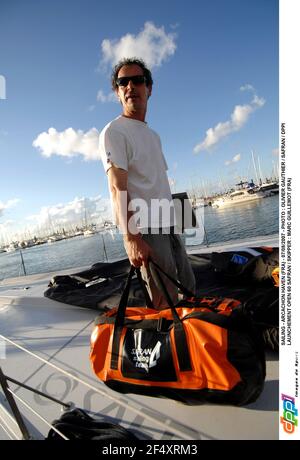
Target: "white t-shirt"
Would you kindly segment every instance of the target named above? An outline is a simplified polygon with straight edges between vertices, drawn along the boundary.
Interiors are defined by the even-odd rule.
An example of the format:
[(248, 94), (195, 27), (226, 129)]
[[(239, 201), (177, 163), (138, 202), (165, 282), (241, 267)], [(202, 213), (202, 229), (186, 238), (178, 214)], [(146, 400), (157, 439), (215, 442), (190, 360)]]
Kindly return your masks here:
[[(101, 157), (106, 173), (113, 164), (118, 167), (128, 171), (128, 193), (133, 206), (133, 211), (135, 214), (137, 227), (141, 230), (147, 228), (168, 228), (174, 225), (174, 218), (173, 211), (170, 212), (170, 203), (172, 203), (172, 197), (169, 183), (166, 171), (168, 168), (162, 150), (160, 138), (146, 123), (138, 120), (127, 118), (123, 116), (119, 117), (107, 124), (100, 134), (99, 145)], [(145, 208), (140, 200), (144, 200), (148, 209), (146, 211)]]

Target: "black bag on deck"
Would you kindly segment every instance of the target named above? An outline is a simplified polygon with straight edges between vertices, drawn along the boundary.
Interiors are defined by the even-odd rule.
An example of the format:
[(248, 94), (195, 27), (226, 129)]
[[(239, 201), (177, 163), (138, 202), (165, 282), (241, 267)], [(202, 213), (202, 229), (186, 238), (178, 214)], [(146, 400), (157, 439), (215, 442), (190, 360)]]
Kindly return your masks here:
[[(244, 307), (245, 311), (251, 318), (256, 327), (260, 330), (266, 347), (275, 351), (279, 351), (279, 291), (274, 282), (273, 272), (279, 265), (279, 248), (250, 248), (244, 251), (234, 251), (219, 253), (212, 253), (211, 263), (216, 273), (231, 284), (239, 282), (246, 286), (253, 288), (256, 284), (257, 288), (254, 295), (250, 295), (244, 302)], [(264, 288), (260, 289), (263, 284)]]
[[(90, 416), (85, 411), (77, 408), (63, 413), (59, 419), (53, 421), (52, 425), (70, 440), (90, 440), (110, 442), (113, 441), (125, 442), (128, 444), (134, 444), (138, 439), (134, 434), (119, 425), (96, 420)], [(51, 428), (46, 439), (47, 440), (60, 440), (64, 439), (56, 432)]]
[(274, 351), (279, 351), (279, 295), (278, 288), (273, 286), (262, 293), (257, 293), (244, 302), (244, 307), (245, 311), (252, 319), (257, 328), (261, 330), (263, 337), (266, 346)]
[(279, 264), (279, 252), (278, 248), (249, 248), (242, 251), (213, 252), (211, 256), (211, 263), (215, 270), (215, 272), (223, 276), (228, 280), (232, 279), (234, 282), (238, 279), (247, 282), (272, 280), (272, 272)]

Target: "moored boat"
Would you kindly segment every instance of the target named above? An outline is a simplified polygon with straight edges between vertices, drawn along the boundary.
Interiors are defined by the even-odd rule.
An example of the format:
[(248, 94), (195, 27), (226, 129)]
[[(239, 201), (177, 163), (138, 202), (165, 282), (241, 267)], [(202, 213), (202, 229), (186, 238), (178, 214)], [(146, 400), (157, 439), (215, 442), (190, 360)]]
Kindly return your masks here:
[(263, 193), (267, 196), (271, 196), (274, 195), (279, 194), (279, 186), (278, 182), (274, 181), (272, 182), (266, 182), (261, 184), (257, 189), (258, 192), (262, 192)]
[(255, 190), (251, 188), (249, 189), (238, 190), (226, 195), (225, 195), (216, 199), (212, 202), (212, 207), (225, 207), (235, 205), (252, 202), (256, 200), (261, 200), (259, 199), (265, 198), (265, 194), (259, 191), (258, 192), (254, 191)]

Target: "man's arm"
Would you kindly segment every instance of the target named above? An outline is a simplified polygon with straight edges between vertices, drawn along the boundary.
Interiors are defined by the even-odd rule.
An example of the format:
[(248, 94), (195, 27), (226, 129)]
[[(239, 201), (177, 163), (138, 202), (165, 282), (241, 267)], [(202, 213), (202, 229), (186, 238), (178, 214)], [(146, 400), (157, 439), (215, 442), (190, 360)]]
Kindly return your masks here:
[[(151, 249), (147, 243), (142, 239), (142, 235), (138, 232), (137, 228), (132, 228), (133, 217), (132, 220), (133, 212), (128, 210), (129, 197), (127, 187), (128, 177), (128, 173), (125, 169), (117, 168), (114, 164), (108, 171), (108, 179), (112, 197), (114, 209), (116, 214), (117, 222), (123, 234), (124, 246), (128, 256), (130, 263), (136, 267), (140, 267), (142, 264), (146, 265), (149, 257), (151, 254)], [(128, 226), (129, 220), (131, 227)]]

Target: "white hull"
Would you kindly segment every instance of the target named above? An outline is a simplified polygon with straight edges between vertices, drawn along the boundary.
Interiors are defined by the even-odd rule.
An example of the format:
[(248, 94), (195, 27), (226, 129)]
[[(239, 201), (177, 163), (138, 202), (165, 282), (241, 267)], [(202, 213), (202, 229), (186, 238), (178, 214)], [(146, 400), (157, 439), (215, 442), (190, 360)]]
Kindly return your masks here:
[(265, 194), (259, 194), (255, 193), (251, 195), (238, 197), (234, 198), (229, 197), (225, 197), (215, 200), (212, 204), (213, 207), (225, 207), (229, 206), (238, 205), (255, 201), (265, 198)]

